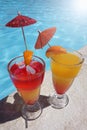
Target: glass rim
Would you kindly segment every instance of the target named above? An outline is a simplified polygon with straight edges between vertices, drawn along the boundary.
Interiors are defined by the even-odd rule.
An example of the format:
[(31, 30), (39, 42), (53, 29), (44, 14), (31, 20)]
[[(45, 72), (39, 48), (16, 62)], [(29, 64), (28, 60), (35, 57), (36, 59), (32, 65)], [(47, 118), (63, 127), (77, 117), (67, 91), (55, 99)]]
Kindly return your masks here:
[[(77, 66), (83, 63), (84, 62), (84, 58), (82, 53), (76, 50), (69, 48), (64, 48), (67, 50), (68, 49), (73, 51), (69, 53), (72, 53), (73, 55), (74, 52), (78, 54), (76, 55), (79, 55), (80, 59), (81, 59), (78, 63), (71, 65), (64, 64), (60, 62), (55, 60), (51, 57), (51, 60), (55, 62), (56, 63), (61, 64), (59, 65), (71, 67)], [(69, 52), (69, 51), (68, 50), (68, 52)]]
[[(16, 59), (19, 58), (23, 58), (23, 55), (19, 55), (21, 56), (17, 56), (13, 58), (8, 62), (7, 67), (8, 72), (13, 75), (14, 76), (16, 75), (12, 73), (11, 73), (9, 67), (12, 62)], [(41, 57), (33, 55), (34, 58), (37, 58), (43, 62), (43, 70), (40, 71), (42, 72), (38, 72), (34, 74), (37, 75), (38, 75), (45, 71), (45, 62)]]

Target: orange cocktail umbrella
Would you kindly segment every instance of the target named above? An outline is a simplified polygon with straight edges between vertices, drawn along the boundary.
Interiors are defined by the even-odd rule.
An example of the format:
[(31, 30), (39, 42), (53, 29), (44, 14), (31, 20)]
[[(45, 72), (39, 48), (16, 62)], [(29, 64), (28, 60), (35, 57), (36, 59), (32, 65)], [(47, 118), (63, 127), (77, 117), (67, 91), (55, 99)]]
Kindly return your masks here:
[(36, 23), (36, 20), (26, 16), (21, 15), (18, 11), (18, 16), (17, 16), (7, 23), (5, 26), (14, 28), (18, 27), (16, 28), (21, 27), (23, 35), (25, 46), (27, 51), (27, 46), (25, 36), (23, 27), (26, 26)]
[(39, 36), (38, 37), (35, 45), (35, 49), (40, 49), (46, 45), (47, 44), (50, 46), (49, 42), (48, 44), (49, 41), (53, 36), (56, 31), (56, 27), (51, 27), (53, 28), (49, 28), (43, 31), (42, 32), (38, 31), (39, 32)]

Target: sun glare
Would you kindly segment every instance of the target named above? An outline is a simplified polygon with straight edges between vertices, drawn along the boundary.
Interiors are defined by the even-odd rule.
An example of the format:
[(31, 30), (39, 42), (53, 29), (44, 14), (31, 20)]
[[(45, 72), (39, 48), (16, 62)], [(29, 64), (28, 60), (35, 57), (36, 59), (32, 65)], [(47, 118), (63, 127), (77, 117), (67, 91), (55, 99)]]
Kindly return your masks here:
[(83, 14), (87, 13), (87, 0), (76, 0), (75, 2), (74, 0), (73, 7), (76, 13)]

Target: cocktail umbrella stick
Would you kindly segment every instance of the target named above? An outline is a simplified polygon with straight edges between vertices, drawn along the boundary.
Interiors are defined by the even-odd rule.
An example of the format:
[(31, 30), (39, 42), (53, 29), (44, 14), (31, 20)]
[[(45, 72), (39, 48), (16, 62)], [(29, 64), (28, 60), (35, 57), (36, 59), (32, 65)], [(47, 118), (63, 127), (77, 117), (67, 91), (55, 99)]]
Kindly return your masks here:
[(23, 27), (21, 27), (23, 36), (25, 47), (27, 51), (27, 45), (25, 36)]

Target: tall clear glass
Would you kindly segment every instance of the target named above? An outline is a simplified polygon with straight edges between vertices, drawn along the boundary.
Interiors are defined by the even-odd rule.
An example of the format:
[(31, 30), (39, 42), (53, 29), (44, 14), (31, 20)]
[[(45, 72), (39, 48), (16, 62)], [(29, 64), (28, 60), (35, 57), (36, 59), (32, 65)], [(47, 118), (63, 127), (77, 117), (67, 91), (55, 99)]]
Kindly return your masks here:
[(52, 106), (53, 107), (59, 109), (63, 108), (64, 107), (68, 104), (69, 100), (68, 96), (65, 94), (68, 89), (69, 89), (73, 82), (75, 78), (79, 72), (83, 63), (84, 59), (82, 55), (83, 54), (81, 54), (77, 51), (70, 49), (66, 49), (67, 51), (68, 52), (64, 54), (60, 54), (55, 56), (50, 59), (51, 68), (52, 74), (52, 79), (55, 92), (55, 94), (51, 95), (49, 98), (49, 102)]
[(18, 93), (20, 94), (23, 99), (25, 103), (23, 106), (22, 111), (22, 115), (24, 119), (29, 120), (34, 120), (40, 116), (42, 112), (42, 109), (39, 102), (38, 101), (39, 98), (41, 85), (44, 77), (45, 69), (45, 62), (40, 57), (34, 56), (33, 56), (32, 60), (28, 66), (25, 66), (24, 60), (23, 56), (18, 56), (20, 57), (16, 57), (9, 62), (8, 65), (8, 71), (11, 79), (13, 83), (17, 89)]

